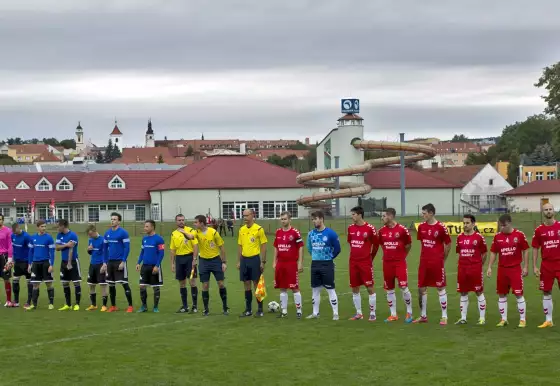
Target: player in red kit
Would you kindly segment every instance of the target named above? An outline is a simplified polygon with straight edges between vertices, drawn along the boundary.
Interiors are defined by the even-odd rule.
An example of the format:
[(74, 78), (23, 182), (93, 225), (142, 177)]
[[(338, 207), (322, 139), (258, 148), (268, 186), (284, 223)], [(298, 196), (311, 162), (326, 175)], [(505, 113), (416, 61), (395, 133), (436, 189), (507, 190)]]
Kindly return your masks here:
[(467, 315), (469, 299), (468, 292), (475, 292), (477, 297), (480, 315), (478, 325), (485, 325), (486, 300), (483, 291), (483, 266), (486, 260), (487, 254), (487, 245), (484, 236), (475, 231), (476, 221), (475, 217), (471, 214), (465, 214), (463, 217), (463, 232), (457, 237), (456, 244), (456, 252), (458, 255), (458, 267), (457, 290), (461, 295), (460, 300), (461, 318), (455, 324), (459, 325), (467, 323)]
[(445, 262), (448, 256), (451, 245), (451, 240), (447, 228), (435, 218), (435, 208), (433, 204), (429, 203), (422, 207), (422, 214), (425, 221), (418, 226), (417, 234), (417, 238), (421, 243), (421, 250), (418, 274), (419, 300), (421, 311), (421, 316), (412, 323), (427, 323), (427, 287), (433, 287), (437, 288), (442, 312), (442, 317), (440, 321), (440, 325), (447, 325), (447, 300), (446, 285)]
[(276, 231), (274, 242), (274, 258), (273, 263), (274, 275), (274, 288), (280, 288), (281, 314), (277, 317), (282, 318), (287, 317), (288, 294), (286, 290), (291, 289), (293, 293), (296, 309), (296, 313), (298, 320), (302, 315), (302, 301), (301, 294), (299, 290), (299, 273), (303, 272), (303, 242), (300, 232), (291, 226), (291, 214), (288, 212), (283, 212), (280, 217), (282, 227)]
[(523, 277), (528, 275), (528, 254), (529, 246), (526, 238), (523, 232), (513, 228), (511, 216), (507, 213), (499, 217), (500, 232), (495, 235), (491, 247), (490, 259), (487, 271), (487, 276), (490, 277), (492, 273), (492, 265), (499, 255), (497, 279), (497, 292), (499, 296), (499, 311), (501, 315), (501, 320), (496, 327), (503, 327), (508, 324), (507, 315), (507, 295), (511, 290), (516, 297), (520, 319), (519, 328), (526, 327), (526, 303), (523, 294)]
[(413, 321), (412, 316), (412, 304), (411, 294), (408, 288), (408, 279), (406, 258), (411, 248), (412, 242), (410, 234), (406, 227), (396, 222), (395, 218), (396, 212), (394, 208), (387, 208), (382, 215), (382, 220), (385, 225), (378, 230), (378, 236), (379, 242), (383, 252), (383, 266), (384, 288), (386, 291), (387, 299), (391, 314), (384, 322), (390, 322), (398, 320), (396, 304), (395, 285), (395, 281), (397, 281), (402, 293), (403, 299), (406, 306), (406, 314), (405, 323), (410, 323)]
[[(560, 284), (560, 222), (556, 221), (554, 208), (552, 204), (548, 203), (542, 206), (542, 210), (544, 218), (544, 223), (538, 226), (535, 231), (532, 239), (533, 255), (533, 266), (535, 275), (540, 277), (540, 290), (543, 291), (543, 308), (545, 315), (545, 322), (538, 327), (541, 328), (553, 327), (552, 314), (553, 307), (552, 296), (552, 289), (555, 279)], [(537, 264), (539, 252), (541, 248), (541, 264), (539, 269)]]
[(358, 320), (363, 319), (360, 291), (361, 285), (365, 286), (369, 294), (369, 307), (370, 311), (369, 320), (372, 322), (376, 320), (376, 295), (374, 291), (373, 260), (379, 248), (377, 233), (374, 226), (364, 221), (364, 209), (358, 206), (351, 209), (351, 213), (353, 224), (348, 227), (348, 232), (347, 241), (350, 247), (349, 267), (350, 283), (352, 289), (354, 305), (356, 309), (356, 315), (349, 320)]

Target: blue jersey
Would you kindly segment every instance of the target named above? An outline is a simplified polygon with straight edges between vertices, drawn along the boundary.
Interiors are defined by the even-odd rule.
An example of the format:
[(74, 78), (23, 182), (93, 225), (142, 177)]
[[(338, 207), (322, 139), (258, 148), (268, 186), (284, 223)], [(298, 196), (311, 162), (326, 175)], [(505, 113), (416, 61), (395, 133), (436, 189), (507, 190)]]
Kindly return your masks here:
[(90, 264), (101, 264), (106, 263), (104, 249), (105, 244), (104, 239), (100, 234), (97, 238), (90, 238), (88, 242), (88, 246), (91, 245), (93, 249), (91, 250), (88, 249), (88, 254), (91, 254)]
[[(56, 239), (56, 244), (60, 245), (64, 245), (70, 243), (72, 246), (72, 260), (78, 260), (78, 235), (74, 232), (69, 230), (67, 233), (59, 232)], [(66, 247), (61, 250), (61, 255), (62, 261), (68, 261), (69, 257), (70, 247)]]
[(147, 235), (143, 237), (141, 249), (140, 254), (138, 260), (138, 264), (153, 265), (160, 267), (162, 261), (164, 257), (165, 242), (163, 238), (157, 234), (149, 236)]
[(15, 261), (25, 261), (27, 264), (29, 257), (29, 244), (32, 243), (32, 238), (27, 232), (23, 231), (20, 234), (12, 233), (11, 237), (12, 241), (13, 251), (13, 256)]
[(37, 262), (49, 261), (50, 265), (53, 266), (55, 258), (55, 242), (51, 235), (47, 233), (41, 235), (37, 233), (33, 236), (30, 244), (29, 245), (29, 252), (28, 263)]
[(341, 248), (338, 235), (331, 228), (325, 228), (321, 231), (314, 229), (308, 234), (307, 243), (307, 248), (312, 258), (312, 261), (328, 261), (332, 260), (338, 256), (341, 250)]
[(122, 228), (118, 227), (116, 230), (110, 229), (106, 231), (104, 238), (105, 261), (113, 260), (122, 261), (126, 262), (130, 251), (130, 241), (128, 232)]

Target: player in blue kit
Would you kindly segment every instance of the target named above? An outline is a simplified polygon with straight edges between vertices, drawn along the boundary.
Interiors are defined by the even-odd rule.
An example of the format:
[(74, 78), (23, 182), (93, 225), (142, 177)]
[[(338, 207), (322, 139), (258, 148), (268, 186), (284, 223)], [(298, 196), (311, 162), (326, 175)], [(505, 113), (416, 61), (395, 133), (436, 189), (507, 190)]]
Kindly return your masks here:
[(136, 267), (136, 269), (140, 274), (139, 285), (140, 283), (140, 293), (142, 305), (138, 312), (140, 313), (148, 311), (147, 306), (147, 286), (152, 286), (154, 295), (154, 305), (153, 312), (159, 312), (160, 288), (163, 284), (163, 280), (161, 264), (164, 257), (165, 243), (164, 239), (159, 235), (155, 233), (155, 229), (156, 223), (152, 220), (147, 220), (144, 225), (144, 230), (146, 234), (143, 238), (140, 253)]
[(87, 232), (89, 238), (87, 251), (91, 257), (87, 281), (89, 288), (91, 305), (85, 310), (92, 311), (98, 309), (97, 304), (96, 287), (98, 283), (101, 287), (103, 304), (100, 311), (105, 313), (107, 310), (107, 304), (108, 298), (106, 276), (107, 265), (105, 260), (104, 245), (104, 238), (99, 235), (95, 225), (88, 225)]
[(122, 284), (128, 303), (127, 313), (133, 312), (131, 289), (128, 282), (127, 260), (130, 250), (130, 239), (127, 231), (120, 227), (120, 223), (123, 217), (118, 213), (114, 212), (111, 215), (111, 228), (107, 230), (104, 237), (105, 249), (105, 261), (107, 261), (107, 271), (106, 280), (109, 285), (109, 293), (111, 302), (111, 306), (107, 312), (114, 312), (118, 311), (116, 304), (116, 291), (115, 284), (118, 283)]
[(333, 260), (341, 253), (341, 248), (338, 235), (331, 229), (324, 226), (324, 215), (322, 211), (314, 211), (311, 215), (315, 229), (311, 230), (307, 238), (307, 248), (312, 258), (311, 269), (312, 302), (313, 308), (313, 313), (306, 318), (313, 319), (318, 318), (321, 293), (321, 287), (324, 287), (327, 291), (333, 312), (333, 320), (339, 320), (338, 309), (338, 301), (335, 289), (335, 266)]
[(51, 235), (46, 232), (46, 224), (42, 219), (37, 222), (38, 233), (33, 236), (29, 246), (28, 267), (28, 271), (31, 275), (31, 283), (33, 284), (32, 299), (32, 304), (24, 309), (29, 310), (36, 309), (38, 301), (40, 284), (43, 282), (46, 284), (49, 301), (48, 310), (54, 309), (54, 289), (52, 285), (53, 279), (52, 275), (55, 259), (55, 242)]
[[(58, 228), (59, 232), (56, 238), (56, 250), (61, 252), (60, 278), (63, 288), (65, 299), (65, 305), (58, 310), (63, 311), (72, 309), (79, 312), (81, 297), (81, 273), (78, 255), (78, 238), (77, 234), (69, 229), (69, 222), (65, 219), (58, 220)], [(75, 304), (73, 309), (71, 303), (71, 294), (70, 283), (74, 283), (75, 299)]]
[(29, 248), (29, 244), (32, 243), (32, 238), (28, 233), (22, 230), (18, 223), (14, 223), (12, 226), (12, 233), (11, 237), (12, 241), (14, 262), (13, 285), (14, 297), (14, 307), (19, 307), (20, 280), (23, 275), (26, 279), (28, 293), (27, 302), (25, 303), (24, 308), (28, 308), (31, 302), (33, 287), (31, 281), (31, 275), (28, 269)]

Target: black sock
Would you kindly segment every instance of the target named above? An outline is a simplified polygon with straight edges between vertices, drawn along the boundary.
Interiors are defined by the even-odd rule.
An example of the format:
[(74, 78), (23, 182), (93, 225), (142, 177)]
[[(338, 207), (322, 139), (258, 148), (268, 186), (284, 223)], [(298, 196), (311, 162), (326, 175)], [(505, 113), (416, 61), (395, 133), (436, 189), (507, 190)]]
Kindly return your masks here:
[(257, 299), (258, 311), (259, 312), (263, 312), (263, 303), (262, 301), (258, 301)]
[(47, 291), (49, 300), (49, 304), (53, 305), (54, 303), (54, 288), (52, 287), (48, 288)]
[(196, 287), (191, 287), (191, 294), (192, 298), (193, 308), (197, 308), (198, 292), (198, 287), (194, 286)]
[(123, 290), (124, 288), (126, 298), (129, 306), (132, 306), (132, 298), (131, 291), (130, 287), (128, 283), (124, 283), (123, 286)]
[(181, 299), (183, 308), (188, 308), (187, 293), (187, 288), (181, 287), (180, 290)]
[(13, 283), (13, 287), (14, 299), (15, 303), (19, 303), (19, 299), (20, 287), (19, 281), (14, 280)]
[(31, 304), (32, 300), (33, 288), (33, 284), (28, 282), (27, 285), (28, 293), (28, 297), (27, 304)]
[(222, 300), (223, 305), (223, 309), (226, 310), (228, 309), (227, 300), (227, 289), (224, 287), (219, 289), (219, 293)]
[(160, 288), (158, 287), (153, 287), (154, 297), (154, 308), (156, 308), (159, 306), (160, 294)]
[(102, 296), (103, 306), (107, 306), (108, 296)]
[(81, 287), (82, 286), (78, 285), (74, 287), (75, 293), (76, 305), (79, 305), (81, 301)]
[(71, 291), (69, 286), (65, 286), (63, 287), (64, 295), (66, 303), (67, 306), (71, 306)]
[(204, 306), (204, 310), (207, 311), (210, 309), (208, 308), (209, 302), (209, 291), (204, 291), (203, 289), (202, 293), (202, 297)]
[(33, 288), (32, 293), (32, 303), (36, 308), (40, 291), (39, 288)]
[(140, 287), (140, 296), (142, 304), (142, 306), (146, 307), (147, 305), (147, 291), (146, 287)]
[(91, 305), (96, 306), (97, 306), (96, 297), (96, 293), (94, 292), (95, 293), (90, 293), (90, 295)]
[(246, 311), (247, 311), (251, 312), (252, 308), (252, 292), (251, 290), (245, 291), (245, 295)]
[(112, 306), (116, 306), (116, 290), (115, 286), (109, 286), (109, 291), (111, 303)]

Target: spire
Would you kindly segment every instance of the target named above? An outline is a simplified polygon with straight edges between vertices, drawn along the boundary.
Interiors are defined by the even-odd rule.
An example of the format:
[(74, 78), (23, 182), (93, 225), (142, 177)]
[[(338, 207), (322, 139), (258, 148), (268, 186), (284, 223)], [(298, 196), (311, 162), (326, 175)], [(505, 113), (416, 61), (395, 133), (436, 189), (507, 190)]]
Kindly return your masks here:
[(79, 120), (78, 125), (76, 128), (76, 131), (83, 131), (83, 128), (81, 127), (81, 123)]
[(151, 117), (148, 122), (148, 127), (146, 133), (147, 134), (151, 134), (153, 135), (154, 133), (152, 128)]
[(204, 140), (204, 135), (202, 132), (201, 140)]
[(112, 132), (111, 131), (111, 135), (122, 135), (122, 133), (118, 127), (116, 117), (115, 120), (115, 125)]

